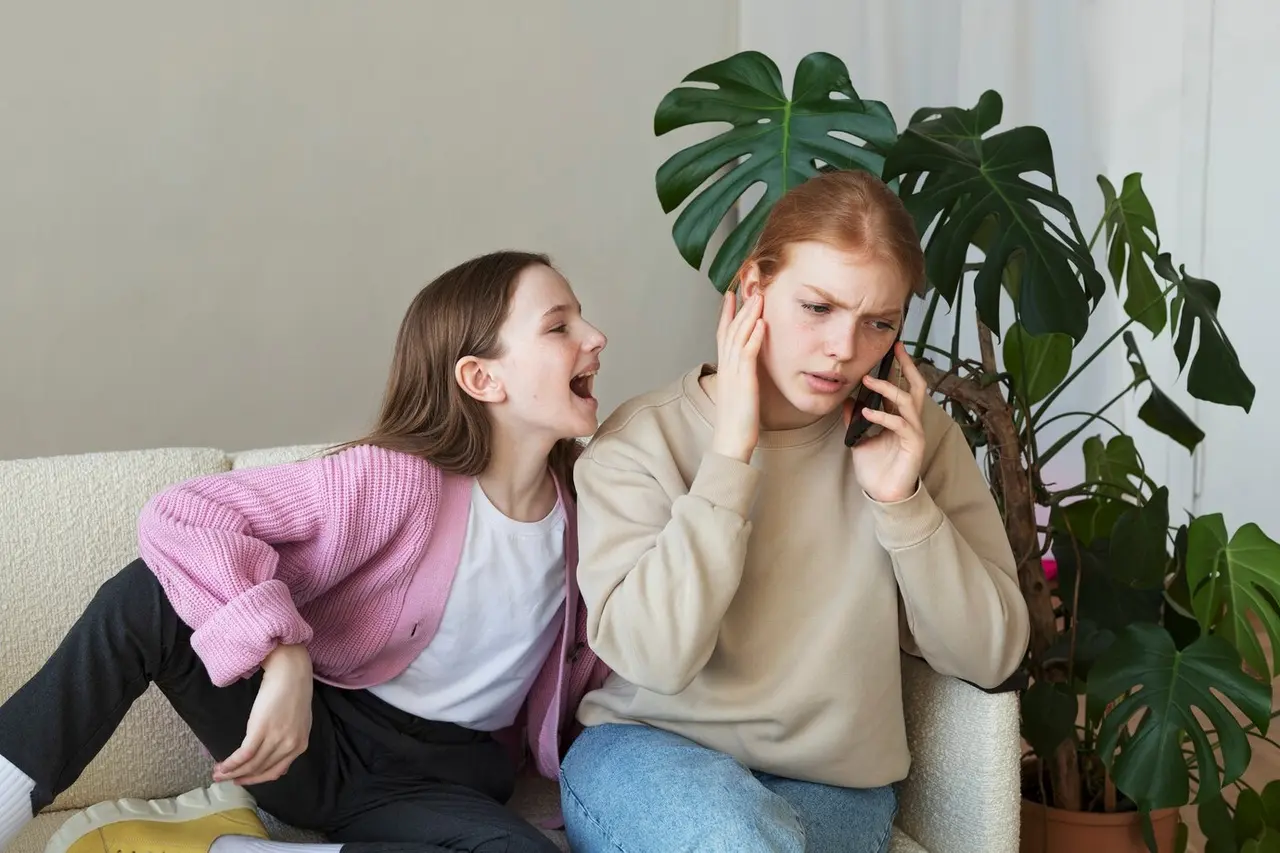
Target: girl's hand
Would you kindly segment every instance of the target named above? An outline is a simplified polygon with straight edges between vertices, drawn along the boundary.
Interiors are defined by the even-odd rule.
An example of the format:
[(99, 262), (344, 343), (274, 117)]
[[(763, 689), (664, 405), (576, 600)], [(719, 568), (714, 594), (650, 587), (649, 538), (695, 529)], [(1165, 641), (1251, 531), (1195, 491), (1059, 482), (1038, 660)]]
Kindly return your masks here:
[(312, 720), (311, 711), (313, 676), (311, 660), (304, 645), (282, 645), (273, 650), (263, 662), (263, 677), (248, 720), (245, 740), (238, 750), (215, 767), (213, 777), (215, 782), (233, 780), (242, 787), (274, 780), (284, 775), (293, 761), (307, 749)]
[[(886, 411), (867, 409), (865, 415), (868, 420), (884, 428), (876, 435), (864, 440), (851, 449), (855, 477), (862, 488), (872, 499), (882, 503), (891, 503), (907, 499), (915, 493), (918, 487), (925, 446), (922, 412), (928, 385), (900, 341), (893, 345), (897, 364), (908, 381), (909, 389), (904, 390), (892, 382), (880, 380), (870, 373), (862, 379), (868, 389), (882, 394)], [(853, 400), (844, 403), (844, 420), (847, 427), (852, 417)]]
[(759, 427), (759, 394), (757, 359), (765, 332), (765, 323), (762, 318), (763, 296), (758, 292), (746, 300), (741, 310), (736, 312), (736, 295), (734, 291), (726, 291), (717, 331), (716, 418), (712, 446), (713, 452), (745, 462), (749, 461), (758, 441)]

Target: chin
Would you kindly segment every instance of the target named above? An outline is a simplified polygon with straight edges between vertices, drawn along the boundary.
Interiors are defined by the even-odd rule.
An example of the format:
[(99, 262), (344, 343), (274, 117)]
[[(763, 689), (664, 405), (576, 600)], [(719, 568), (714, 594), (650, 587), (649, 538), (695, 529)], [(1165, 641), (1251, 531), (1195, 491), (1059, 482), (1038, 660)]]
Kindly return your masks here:
[(825, 417), (840, 407), (849, 396), (844, 391), (831, 394), (823, 394), (815, 393), (805, 388), (793, 388), (785, 396), (788, 402), (799, 412), (818, 418)]

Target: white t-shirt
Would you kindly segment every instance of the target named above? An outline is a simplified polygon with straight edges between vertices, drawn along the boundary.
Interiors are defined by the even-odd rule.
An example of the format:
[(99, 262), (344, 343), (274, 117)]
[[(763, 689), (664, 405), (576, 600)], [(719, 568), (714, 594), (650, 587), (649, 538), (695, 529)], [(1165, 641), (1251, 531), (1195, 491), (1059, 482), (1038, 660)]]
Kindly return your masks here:
[(491, 731), (511, 726), (562, 626), (565, 596), (564, 509), (560, 502), (539, 522), (518, 522), (506, 516), (491, 503), (477, 481), (473, 487), (464, 546), (439, 628), (428, 646), (399, 676), (368, 690), (393, 706), (425, 719), (450, 722), (475, 730)]

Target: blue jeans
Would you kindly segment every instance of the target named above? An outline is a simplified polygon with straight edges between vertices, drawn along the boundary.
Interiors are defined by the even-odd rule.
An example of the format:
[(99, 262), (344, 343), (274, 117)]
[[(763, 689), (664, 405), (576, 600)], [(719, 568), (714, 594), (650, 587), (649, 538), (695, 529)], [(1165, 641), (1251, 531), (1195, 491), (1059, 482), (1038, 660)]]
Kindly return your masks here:
[(851, 789), (789, 779), (752, 771), (735, 759), (680, 736), (650, 726), (609, 724), (587, 728), (576, 740), (563, 761), (561, 776), (562, 808), (570, 845), (574, 853), (680, 853), (684, 851), (747, 853), (885, 853), (898, 803), (893, 785), (872, 789)]

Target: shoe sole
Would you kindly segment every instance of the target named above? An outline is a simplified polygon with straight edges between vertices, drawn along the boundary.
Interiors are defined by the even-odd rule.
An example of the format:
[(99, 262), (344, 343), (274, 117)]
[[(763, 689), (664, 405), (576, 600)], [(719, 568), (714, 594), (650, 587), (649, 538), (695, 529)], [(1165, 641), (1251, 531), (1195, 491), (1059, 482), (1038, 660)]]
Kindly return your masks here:
[(77, 813), (63, 823), (46, 844), (44, 853), (65, 853), (75, 842), (88, 833), (114, 823), (137, 820), (160, 822), (181, 822), (238, 809), (256, 810), (256, 801), (247, 791), (231, 782), (221, 782), (208, 787), (196, 789), (176, 797), (153, 800), (121, 799), (99, 803)]

